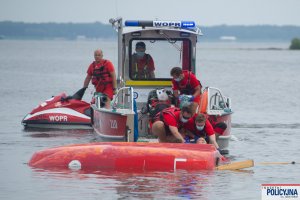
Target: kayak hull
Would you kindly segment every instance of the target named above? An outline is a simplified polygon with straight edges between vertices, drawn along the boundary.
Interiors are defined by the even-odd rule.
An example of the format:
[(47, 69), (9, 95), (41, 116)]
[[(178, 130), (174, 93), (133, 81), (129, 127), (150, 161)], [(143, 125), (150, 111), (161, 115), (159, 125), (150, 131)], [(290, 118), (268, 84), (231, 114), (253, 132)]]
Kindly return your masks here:
[(104, 142), (102, 143), (97, 143), (73, 145), (53, 148), (37, 152), (34, 154), (29, 162), (29, 166), (34, 168), (53, 169), (103, 170), (118, 170), (141, 171), (147, 171), (151, 170), (160, 171), (174, 171), (179, 169), (186, 170), (213, 170), (216, 166), (216, 157), (217, 153), (215, 148), (211, 145), (207, 144), (179, 144), (157, 143), (109, 142)]

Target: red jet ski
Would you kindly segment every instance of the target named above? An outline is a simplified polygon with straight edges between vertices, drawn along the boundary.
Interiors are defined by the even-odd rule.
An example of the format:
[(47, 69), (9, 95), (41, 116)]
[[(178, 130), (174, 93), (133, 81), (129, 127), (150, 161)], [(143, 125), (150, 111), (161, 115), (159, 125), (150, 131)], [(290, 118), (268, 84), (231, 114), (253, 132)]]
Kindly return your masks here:
[(26, 129), (31, 127), (40, 128), (44, 128), (67, 129), (92, 129), (91, 122), (91, 113), (90, 104), (82, 100), (86, 88), (82, 88), (73, 95), (68, 97), (64, 92), (47, 100), (42, 103), (35, 108), (28, 114), (23, 118), (22, 123)]

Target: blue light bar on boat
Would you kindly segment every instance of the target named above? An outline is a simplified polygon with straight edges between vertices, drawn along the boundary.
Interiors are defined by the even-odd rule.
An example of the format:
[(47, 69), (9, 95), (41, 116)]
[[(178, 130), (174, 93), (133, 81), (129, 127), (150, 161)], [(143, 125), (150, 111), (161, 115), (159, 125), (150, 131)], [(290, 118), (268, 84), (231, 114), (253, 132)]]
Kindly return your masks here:
[(192, 28), (196, 26), (195, 22), (191, 21), (140, 21), (132, 20), (129, 20), (125, 21), (125, 26), (138, 27), (136, 26), (145, 27), (167, 27), (184, 28)]

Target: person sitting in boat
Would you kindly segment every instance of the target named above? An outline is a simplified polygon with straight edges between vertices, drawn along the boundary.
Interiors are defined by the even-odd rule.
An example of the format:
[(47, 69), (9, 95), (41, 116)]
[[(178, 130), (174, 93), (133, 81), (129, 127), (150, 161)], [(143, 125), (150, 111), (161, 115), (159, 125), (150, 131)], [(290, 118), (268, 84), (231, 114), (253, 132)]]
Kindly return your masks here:
[(202, 86), (200, 82), (192, 72), (185, 70), (183, 70), (179, 67), (173, 67), (170, 72), (170, 74), (172, 77), (172, 88), (174, 93), (174, 97), (178, 99), (179, 95), (192, 95), (192, 99), (191, 97), (190, 100), (192, 103), (192, 109), (194, 114), (200, 101), (200, 98)]
[(100, 49), (98, 49), (94, 51), (94, 55), (95, 61), (90, 64), (88, 68), (86, 77), (84, 81), (83, 88), (87, 88), (90, 82), (90, 80), (95, 87), (96, 91), (96, 92), (101, 93), (107, 96), (107, 99), (105, 103), (105, 108), (110, 108), (110, 103), (113, 98), (113, 95), (116, 94), (117, 90), (117, 86), (116, 75), (112, 62), (103, 58), (103, 51)]
[(166, 108), (156, 115), (154, 122), (152, 126), (152, 133), (156, 136), (158, 136), (159, 142), (162, 143), (184, 143), (185, 141), (183, 137), (179, 131), (183, 125), (183, 123), (186, 123), (192, 116), (192, 111), (190, 106), (183, 106), (181, 110), (178, 108), (174, 107)]
[(136, 43), (136, 47), (135, 49), (136, 51), (137, 52), (132, 55), (131, 66), (131, 78), (134, 79), (154, 79), (155, 77), (154, 71), (155, 71), (154, 63), (153, 59), (150, 54), (145, 53), (146, 49), (146, 46), (144, 42), (138, 42)]
[(204, 143), (204, 144), (208, 143), (213, 144), (218, 150), (219, 148), (218, 144), (216, 141), (216, 136), (213, 127), (210, 122), (206, 118), (204, 114), (200, 113), (199, 114), (195, 114), (188, 122), (183, 124), (183, 129), (184, 129), (183, 133), (185, 136), (185, 140), (188, 144), (189, 142), (198, 143)]

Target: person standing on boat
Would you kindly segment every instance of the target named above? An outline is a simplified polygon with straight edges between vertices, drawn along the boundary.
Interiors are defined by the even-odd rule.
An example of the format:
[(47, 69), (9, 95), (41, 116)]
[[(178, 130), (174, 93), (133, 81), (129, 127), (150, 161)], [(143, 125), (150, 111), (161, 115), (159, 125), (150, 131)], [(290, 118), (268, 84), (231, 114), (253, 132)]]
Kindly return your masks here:
[(184, 143), (185, 141), (183, 137), (179, 131), (183, 125), (183, 123), (186, 123), (192, 116), (192, 111), (190, 107), (191, 106), (183, 106), (181, 110), (178, 108), (174, 107), (166, 108), (156, 115), (154, 122), (152, 126), (152, 133), (156, 136), (158, 137), (160, 143)]
[(154, 63), (153, 59), (150, 54), (145, 53), (146, 49), (146, 46), (144, 42), (138, 42), (136, 43), (136, 47), (135, 49), (136, 51), (137, 52), (132, 55), (131, 66), (132, 64), (131, 71), (131, 78), (134, 79), (154, 79), (155, 77), (154, 71), (155, 71)]
[(90, 64), (88, 68), (86, 78), (85, 77), (83, 88), (87, 88), (90, 82), (90, 80), (95, 87), (97, 93), (98, 92), (106, 95), (107, 96), (107, 100), (105, 103), (105, 108), (110, 108), (110, 103), (113, 98), (113, 95), (116, 94), (117, 90), (117, 86), (116, 75), (114, 67), (111, 61), (104, 59), (103, 58), (103, 51), (100, 49), (98, 49), (94, 51), (94, 55), (95, 61)]
[(216, 141), (216, 136), (213, 127), (210, 122), (206, 118), (204, 114), (200, 113), (199, 114), (195, 114), (192, 118), (188, 120), (188, 122), (183, 124), (183, 128), (185, 129), (185, 139), (186, 141), (192, 139), (194, 139), (195, 144), (196, 143), (204, 143), (204, 144), (208, 143), (213, 144), (218, 150), (219, 148), (219, 147)]
[(192, 108), (194, 114), (200, 101), (200, 98), (202, 86), (200, 82), (192, 72), (185, 70), (183, 70), (179, 67), (173, 67), (170, 72), (170, 74), (172, 77), (172, 87), (174, 94), (174, 95), (178, 100), (179, 95), (192, 95), (191, 102), (192, 100)]

